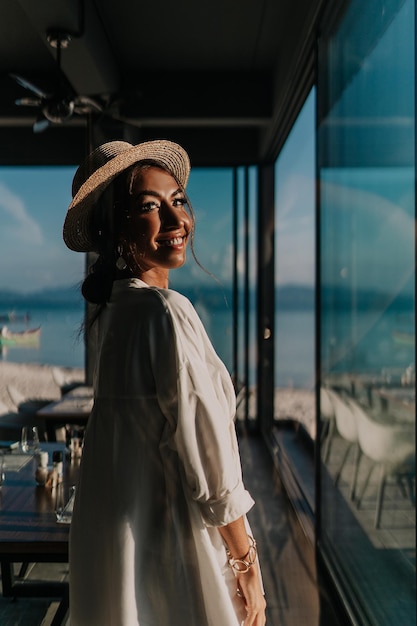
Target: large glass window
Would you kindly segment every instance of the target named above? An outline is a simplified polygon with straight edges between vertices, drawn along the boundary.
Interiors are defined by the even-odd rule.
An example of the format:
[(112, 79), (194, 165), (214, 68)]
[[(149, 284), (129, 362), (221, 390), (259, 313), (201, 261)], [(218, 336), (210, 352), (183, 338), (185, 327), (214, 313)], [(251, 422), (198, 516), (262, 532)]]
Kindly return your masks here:
[(345, 591), (349, 589), (352, 610), (359, 615), (361, 623), (410, 625), (415, 623), (415, 307), (414, 279), (415, 263), (415, 129), (414, 2), (408, 1), (353, 0), (337, 31), (322, 40), (319, 65), (319, 156), (321, 247), (321, 422), (322, 442), (320, 544), (327, 561)]
[(192, 258), (191, 249), (187, 254), (187, 261), (184, 267), (170, 273), (170, 286), (188, 296), (193, 303), (217, 352), (231, 374), (233, 366), (233, 242), (233, 171), (229, 168), (194, 168), (191, 173), (187, 190), (196, 216), (195, 251), (197, 258), (203, 269)]
[(187, 191), (192, 203), (196, 218), (195, 250), (198, 260), (206, 271), (194, 262), (189, 251), (187, 262), (184, 267), (170, 274), (170, 285), (188, 296), (194, 304), (219, 355), (227, 366), (235, 384), (238, 403), (237, 415), (240, 422), (248, 424), (256, 421), (256, 276), (256, 240), (257, 204), (256, 169), (252, 167), (241, 167), (234, 169), (192, 169)]
[(275, 303), (276, 307), (275, 324), (276, 331), (275, 352), (275, 417), (279, 420), (293, 419), (311, 439), (315, 439), (315, 401), (314, 391), (315, 369), (315, 313), (314, 308), (315, 268), (315, 91), (313, 88), (277, 160), (275, 168), (276, 228), (275, 242), (276, 278)]
[(71, 184), (75, 167), (4, 167), (0, 168), (0, 214), (1, 218), (0, 241), (2, 260), (0, 267), (0, 325), (6, 335), (41, 327), (41, 335), (35, 340), (20, 344), (0, 342), (0, 357), (2, 361), (34, 363), (39, 363), (69, 367), (84, 367), (84, 343), (80, 332), (85, 307), (78, 287), (84, 273), (85, 255), (74, 253), (67, 249), (62, 239), (62, 227), (67, 208), (71, 199)]
[(257, 288), (256, 281), (257, 205), (256, 201), (257, 191), (256, 169), (252, 167), (239, 167), (234, 171), (235, 191), (235, 213), (234, 217), (235, 237), (235, 248), (236, 312), (236, 366), (234, 374), (238, 404), (237, 418), (247, 426), (256, 422), (256, 320)]
[(299, 465), (299, 454), (307, 454), (310, 461), (310, 469), (303, 471), (303, 491), (312, 512), (315, 505), (314, 485), (313, 445), (316, 435), (315, 382), (315, 243), (316, 236), (315, 221), (315, 178), (316, 172), (315, 141), (315, 89), (313, 88), (305, 103), (275, 164), (275, 378), (274, 403), (275, 435), (279, 440), (288, 439), (296, 444), (285, 445), (287, 455), (291, 455), (292, 468)]

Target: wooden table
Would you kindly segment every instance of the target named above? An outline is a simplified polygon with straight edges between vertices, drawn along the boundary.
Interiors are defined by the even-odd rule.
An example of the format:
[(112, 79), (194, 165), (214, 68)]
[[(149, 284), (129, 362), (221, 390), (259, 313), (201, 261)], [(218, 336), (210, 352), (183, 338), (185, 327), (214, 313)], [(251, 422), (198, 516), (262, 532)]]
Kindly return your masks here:
[[(52, 624), (60, 624), (68, 609), (68, 583), (60, 582), (32, 582), (25, 580), (23, 572), (21, 576), (15, 577), (13, 563), (54, 562), (68, 562), (69, 524), (59, 524), (56, 520), (56, 507), (57, 499), (66, 502), (69, 497), (71, 488), (78, 481), (79, 462), (73, 462), (64, 456), (64, 477), (62, 485), (56, 488), (37, 486), (34, 477), (37, 462), (33, 456), (19, 471), (7, 470), (24, 456), (19, 453), (5, 454), (5, 479), (0, 490), (0, 556), (3, 596), (10, 597), (29, 596), (58, 597), (62, 599)], [(52, 462), (52, 453), (56, 450), (65, 451), (64, 444), (58, 443), (42, 443), (41, 449), (48, 451), (50, 465)]]
[(36, 413), (37, 417), (44, 420), (46, 430), (48, 437), (48, 441), (53, 441), (55, 438), (55, 429), (66, 424), (85, 426), (93, 406), (93, 387), (83, 385), (75, 388), (66, 394), (60, 399), (49, 404), (39, 409)]

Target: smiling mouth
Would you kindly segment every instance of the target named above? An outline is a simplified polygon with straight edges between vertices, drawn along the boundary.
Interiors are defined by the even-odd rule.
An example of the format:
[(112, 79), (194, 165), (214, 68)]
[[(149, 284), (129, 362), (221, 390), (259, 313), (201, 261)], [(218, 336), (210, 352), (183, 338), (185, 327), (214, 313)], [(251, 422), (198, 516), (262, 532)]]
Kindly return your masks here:
[(158, 245), (166, 247), (169, 247), (182, 246), (186, 239), (186, 237), (176, 237), (171, 239), (163, 240), (158, 241)]

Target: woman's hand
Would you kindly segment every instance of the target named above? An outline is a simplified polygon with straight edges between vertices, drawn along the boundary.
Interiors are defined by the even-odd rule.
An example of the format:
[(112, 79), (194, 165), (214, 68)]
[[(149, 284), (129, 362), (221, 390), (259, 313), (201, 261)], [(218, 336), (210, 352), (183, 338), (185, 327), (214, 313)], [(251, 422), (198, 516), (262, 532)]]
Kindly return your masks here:
[(237, 574), (236, 578), (239, 594), (242, 598), (247, 612), (247, 616), (244, 622), (244, 626), (263, 626), (267, 623), (265, 614), (266, 604), (259, 578), (259, 571), (257, 565), (253, 565), (246, 573)]
[[(239, 572), (234, 568), (235, 579), (237, 584), (238, 594), (245, 606), (247, 613), (243, 626), (264, 626), (266, 622), (265, 610), (266, 604), (261, 585), (259, 570), (257, 559), (244, 571)], [(243, 517), (240, 518), (222, 527), (219, 527), (219, 531), (223, 538), (232, 556), (236, 559), (241, 559), (243, 554), (251, 560), (254, 555), (250, 551), (254, 542), (248, 537)]]

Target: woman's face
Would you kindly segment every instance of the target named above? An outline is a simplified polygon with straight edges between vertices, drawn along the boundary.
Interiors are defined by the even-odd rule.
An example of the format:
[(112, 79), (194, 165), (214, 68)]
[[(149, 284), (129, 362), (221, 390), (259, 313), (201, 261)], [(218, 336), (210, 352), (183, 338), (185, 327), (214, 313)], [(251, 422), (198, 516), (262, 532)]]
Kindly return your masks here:
[(129, 265), (135, 274), (142, 278), (144, 274), (151, 272), (161, 273), (167, 275), (168, 270), (180, 267), (184, 264), (186, 257), (186, 248), (192, 227), (192, 221), (186, 210), (186, 199), (184, 194), (173, 177), (164, 170), (153, 165), (145, 168), (139, 168), (133, 172), (130, 187), (127, 227), (121, 235), (127, 245), (124, 251)]

